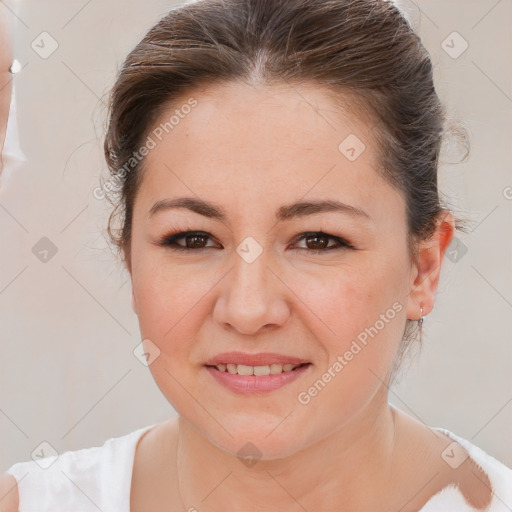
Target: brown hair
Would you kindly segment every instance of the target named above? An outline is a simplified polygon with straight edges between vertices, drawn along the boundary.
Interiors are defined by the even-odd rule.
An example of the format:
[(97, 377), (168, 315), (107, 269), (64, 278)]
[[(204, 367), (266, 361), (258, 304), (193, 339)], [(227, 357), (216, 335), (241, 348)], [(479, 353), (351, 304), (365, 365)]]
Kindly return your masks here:
[[(173, 9), (154, 26), (127, 57), (111, 93), (109, 123), (104, 146), (107, 163), (113, 177), (117, 174), (142, 144), (156, 120), (172, 103), (193, 89), (216, 82), (239, 81), (268, 84), (318, 84), (342, 103), (350, 94), (354, 109), (371, 121), (380, 159), (382, 176), (402, 192), (406, 203), (410, 250), (413, 257), (416, 243), (432, 235), (443, 210), (437, 183), (438, 162), (444, 128), (445, 112), (435, 91), (430, 57), (419, 38), (395, 5), (387, 0), (200, 0)], [(133, 204), (142, 174), (143, 161), (122, 176), (119, 195), (109, 221), (108, 232), (130, 269), (130, 248)], [(114, 217), (120, 217), (121, 225), (115, 234), (111, 224)], [(463, 229), (462, 221), (456, 221), (456, 229)]]

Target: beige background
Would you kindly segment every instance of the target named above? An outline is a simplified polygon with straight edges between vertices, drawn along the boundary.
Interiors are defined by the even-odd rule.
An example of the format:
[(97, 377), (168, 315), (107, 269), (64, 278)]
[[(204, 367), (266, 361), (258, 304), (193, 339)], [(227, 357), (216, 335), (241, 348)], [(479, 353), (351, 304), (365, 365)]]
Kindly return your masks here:
[[(0, 471), (26, 459), (44, 439), (60, 452), (103, 444), (105, 440), (163, 420), (175, 414), (154, 383), (148, 370), (132, 353), (140, 341), (137, 320), (131, 309), (129, 278), (110, 252), (104, 238), (106, 204), (93, 196), (103, 165), (100, 146), (106, 112), (102, 102), (126, 53), (174, 2), (168, 1), (4, 0), (0, 6), (16, 25), (14, 55), (22, 68), (13, 78), (17, 104), (20, 145), (26, 161), (10, 158), (0, 189), (0, 340)], [(401, 383), (390, 391), (391, 402), (429, 425), (444, 427), (474, 443), (512, 467), (511, 421), (512, 417), (512, 271), (511, 74), (510, 62), (512, 7), (510, 0), (446, 1), (402, 1), (434, 61), (438, 91), (454, 117), (462, 120), (471, 138), (471, 157), (463, 164), (442, 164), (441, 186), (458, 210), (474, 221), (469, 235), (458, 235), (462, 245), (446, 260), (435, 309), (425, 320), (424, 348)], [(456, 30), (470, 45), (458, 58), (451, 58), (442, 48), (443, 41)], [(50, 240), (58, 252), (43, 263), (32, 250), (43, 236)], [(53, 41), (41, 32), (47, 32), (59, 46), (47, 59), (34, 52), (31, 43), (50, 49)], [(8, 149), (16, 154), (12, 133), (15, 121), (11, 114)], [(463, 40), (450, 38), (446, 41), (457, 50)], [(458, 147), (450, 147), (444, 160), (451, 160)]]

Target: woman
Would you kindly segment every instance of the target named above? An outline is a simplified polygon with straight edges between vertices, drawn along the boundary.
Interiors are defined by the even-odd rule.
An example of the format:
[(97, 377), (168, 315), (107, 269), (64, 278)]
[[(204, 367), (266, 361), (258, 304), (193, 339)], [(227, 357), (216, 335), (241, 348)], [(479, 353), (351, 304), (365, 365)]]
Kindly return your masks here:
[(11, 467), (3, 483), (10, 511), (218, 511), (223, 510), (453, 512), (475, 510), (511, 510), (511, 470), (467, 441), (445, 430), (430, 428), (389, 405), (387, 389), (424, 318), (433, 308), (445, 251), (460, 224), (438, 198), (437, 165), (443, 129), (443, 109), (433, 86), (431, 61), (420, 41), (392, 3), (382, 0), (204, 0), (175, 9), (154, 26), (127, 58), (112, 92), (105, 153), (112, 176), (102, 189), (116, 204), (110, 231), (131, 276), (134, 311), (138, 316), (146, 361), (159, 388), (178, 413), (178, 419), (152, 425), (93, 448), (66, 453), (43, 464), (18, 463)]

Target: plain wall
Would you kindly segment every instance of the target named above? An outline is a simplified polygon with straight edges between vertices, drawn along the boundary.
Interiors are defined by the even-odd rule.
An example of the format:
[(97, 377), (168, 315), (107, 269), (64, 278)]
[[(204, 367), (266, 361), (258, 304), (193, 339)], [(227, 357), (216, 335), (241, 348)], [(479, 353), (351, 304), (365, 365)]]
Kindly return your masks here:
[[(4, 172), (0, 194), (0, 338), (0, 470), (30, 458), (30, 454), (44, 439), (60, 452), (100, 445), (108, 438), (123, 435), (137, 428), (165, 420), (176, 413), (160, 392), (147, 369), (131, 352), (141, 342), (137, 320), (131, 308), (129, 277), (112, 254), (105, 240), (107, 203), (93, 197), (104, 168), (101, 143), (105, 120), (104, 99), (126, 54), (154, 22), (176, 3), (168, 1), (92, 1), (5, 0), (0, 6), (16, 25), (14, 55), (22, 69), (13, 77), (21, 148), (26, 160)], [(436, 86), (451, 115), (463, 122), (470, 136), (471, 154), (465, 163), (447, 163), (457, 156), (457, 145), (447, 149), (440, 171), (441, 188), (457, 211), (474, 222), (468, 235), (457, 235), (461, 243), (446, 260), (434, 311), (425, 318), (423, 349), (399, 384), (390, 389), (390, 402), (429, 425), (448, 428), (512, 467), (511, 421), (512, 417), (512, 236), (511, 110), (512, 104), (510, 57), (512, 6), (511, 2), (424, 0), (417, 5), (403, 1), (435, 65)], [(470, 44), (467, 50), (455, 59), (446, 53), (441, 44), (455, 30)], [(41, 32), (49, 33), (59, 46), (49, 58), (42, 58), (31, 46), (34, 41), (48, 50), (54, 42)], [(49, 252), (46, 263), (35, 254), (46, 248)], [(455, 52), (463, 40), (447, 39)]]

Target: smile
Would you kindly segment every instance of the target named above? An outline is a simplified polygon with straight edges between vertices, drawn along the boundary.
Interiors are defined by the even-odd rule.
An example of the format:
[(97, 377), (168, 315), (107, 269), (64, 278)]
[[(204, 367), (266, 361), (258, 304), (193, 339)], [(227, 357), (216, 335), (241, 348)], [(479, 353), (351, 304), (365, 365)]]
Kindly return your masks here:
[(219, 364), (214, 366), (219, 372), (226, 372), (230, 374), (263, 376), (280, 374), (284, 372), (290, 372), (301, 366), (306, 365), (310, 363), (305, 363), (296, 365), (290, 364), (276, 364), (257, 366), (252, 366), (240, 364), (235, 364), (229, 363), (227, 364)]
[(298, 365), (288, 364), (283, 365), (277, 364), (253, 366), (238, 364), (228, 364), (208, 365), (204, 366), (215, 382), (231, 392), (242, 395), (261, 394), (277, 390), (290, 383), (298, 379), (309, 371), (313, 365), (310, 363), (303, 363)]

